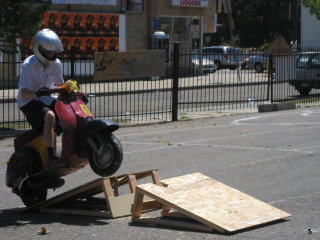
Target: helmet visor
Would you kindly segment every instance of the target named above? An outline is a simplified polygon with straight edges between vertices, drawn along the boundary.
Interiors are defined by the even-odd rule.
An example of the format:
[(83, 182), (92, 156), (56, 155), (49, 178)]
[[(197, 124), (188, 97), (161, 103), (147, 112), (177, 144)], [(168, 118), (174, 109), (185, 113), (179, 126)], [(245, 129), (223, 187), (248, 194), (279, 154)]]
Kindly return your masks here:
[(52, 50), (48, 50), (44, 48), (39, 44), (38, 48), (39, 52), (43, 55), (42, 56), (51, 61), (52, 61), (56, 60), (58, 56), (57, 51), (53, 50), (52, 52)]

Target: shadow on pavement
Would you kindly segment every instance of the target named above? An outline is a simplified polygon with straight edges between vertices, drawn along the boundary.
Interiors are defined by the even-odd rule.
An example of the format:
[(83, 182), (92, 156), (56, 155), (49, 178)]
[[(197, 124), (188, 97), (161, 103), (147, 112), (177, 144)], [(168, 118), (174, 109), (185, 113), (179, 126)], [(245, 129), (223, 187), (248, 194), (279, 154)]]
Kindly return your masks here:
[(15, 208), (11, 209), (0, 210), (0, 228), (11, 227), (17, 227), (30, 224), (40, 225), (47, 224), (55, 223), (59, 223), (67, 225), (85, 226), (96, 225), (106, 225), (110, 223), (107, 223), (105, 218), (93, 217), (90, 216), (82, 217), (70, 215), (52, 214), (38, 212), (32, 211), (25, 211), (20, 208)]

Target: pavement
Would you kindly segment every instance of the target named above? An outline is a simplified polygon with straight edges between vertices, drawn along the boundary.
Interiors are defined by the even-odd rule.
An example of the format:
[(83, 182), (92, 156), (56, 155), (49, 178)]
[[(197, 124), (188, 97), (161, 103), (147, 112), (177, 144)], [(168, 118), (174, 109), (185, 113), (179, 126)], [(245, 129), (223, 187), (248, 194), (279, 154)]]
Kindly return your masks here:
[[(124, 150), (124, 161), (116, 175), (155, 169), (160, 169), (161, 180), (192, 173), (199, 172), (291, 214), (288, 219), (231, 234), (222, 234), (215, 231), (211, 233), (168, 227), (161, 227), (154, 225), (132, 224), (130, 216), (114, 219), (33, 212), (24, 212), (22, 201), (5, 186), (6, 161), (13, 152), (13, 137), (7, 137), (0, 140), (0, 172), (3, 178), (0, 188), (0, 223), (1, 239), (121, 239), (186, 239), (190, 240), (201, 239), (233, 239), (237, 240), (260, 239), (286, 239), (290, 240), (313, 239), (320, 239), (320, 211), (319, 198), (320, 166), (319, 162), (320, 144), (319, 138), (320, 128), (320, 106), (284, 111), (261, 113), (256, 112), (244, 113), (223, 113), (202, 117), (175, 122), (138, 126), (122, 127), (114, 133), (121, 140)], [(51, 197), (98, 178), (88, 166), (64, 178), (66, 182), (65, 186), (49, 193)], [(41, 226), (50, 231), (44, 236), (36, 235)], [(154, 211), (147, 214), (153, 215), (160, 212)]]

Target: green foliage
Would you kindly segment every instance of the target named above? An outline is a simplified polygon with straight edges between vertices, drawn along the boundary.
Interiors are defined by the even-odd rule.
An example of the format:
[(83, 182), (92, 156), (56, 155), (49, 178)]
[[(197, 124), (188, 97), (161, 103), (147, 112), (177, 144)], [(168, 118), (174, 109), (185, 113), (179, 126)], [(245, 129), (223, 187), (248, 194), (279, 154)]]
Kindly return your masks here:
[(268, 47), (272, 44), (270, 43), (265, 43), (263, 44), (258, 48), (263, 51), (267, 51)]
[[(231, 0), (235, 29), (234, 34), (237, 38), (238, 46), (243, 47), (259, 47), (263, 44), (273, 42), (277, 36), (281, 34), (289, 43), (292, 39), (292, 23), (289, 19), (289, 4), (293, 0), (268, 0), (270, 1), (262, 0)], [(221, 39), (230, 39), (228, 21), (225, 21), (222, 28), (219, 29), (218, 36)]]
[(315, 15), (319, 21), (320, 19), (320, 0), (302, 0), (303, 5), (309, 8), (310, 9), (310, 13), (311, 15)]
[(13, 53), (17, 52), (18, 45), (16, 40), (22, 37), (27, 39), (33, 36), (39, 29), (41, 25), (42, 16), (45, 11), (47, 11), (49, 5), (42, 3), (36, 3), (31, 1), (21, 0), (0, 0), (0, 15), (1, 13), (0, 22), (0, 51), (7, 53)]

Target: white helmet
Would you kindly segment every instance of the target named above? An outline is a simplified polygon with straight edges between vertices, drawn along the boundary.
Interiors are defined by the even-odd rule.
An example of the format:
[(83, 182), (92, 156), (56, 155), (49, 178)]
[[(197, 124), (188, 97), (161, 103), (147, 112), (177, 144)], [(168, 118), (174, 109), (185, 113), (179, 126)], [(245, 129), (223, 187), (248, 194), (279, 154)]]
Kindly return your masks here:
[[(35, 35), (35, 36), (33, 44), (33, 50), (35, 55), (43, 64), (47, 66), (52, 63), (57, 59), (57, 53), (64, 51), (62, 43), (60, 39), (56, 33), (49, 29), (44, 29), (40, 31)], [(46, 55), (48, 53), (54, 53), (53, 57), (50, 57)]]

